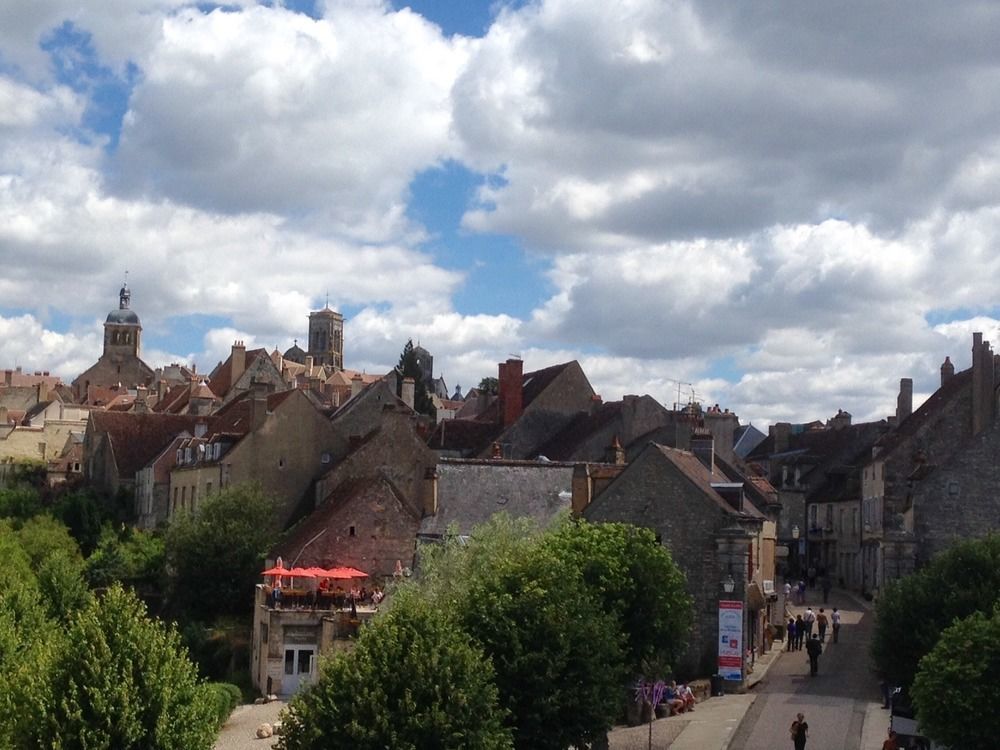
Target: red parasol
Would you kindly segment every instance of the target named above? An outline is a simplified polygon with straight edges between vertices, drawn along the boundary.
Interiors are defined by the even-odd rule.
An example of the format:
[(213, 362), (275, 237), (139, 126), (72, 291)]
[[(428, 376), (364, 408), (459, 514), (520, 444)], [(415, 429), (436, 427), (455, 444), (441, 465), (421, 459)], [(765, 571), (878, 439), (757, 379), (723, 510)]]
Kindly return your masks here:
[(307, 569), (299, 567), (301, 568), (293, 568), (284, 574), (289, 577), (316, 578), (316, 574)]
[(277, 566), (263, 571), (261, 575), (278, 576), (283, 576), (288, 575), (290, 571), (279, 566)]

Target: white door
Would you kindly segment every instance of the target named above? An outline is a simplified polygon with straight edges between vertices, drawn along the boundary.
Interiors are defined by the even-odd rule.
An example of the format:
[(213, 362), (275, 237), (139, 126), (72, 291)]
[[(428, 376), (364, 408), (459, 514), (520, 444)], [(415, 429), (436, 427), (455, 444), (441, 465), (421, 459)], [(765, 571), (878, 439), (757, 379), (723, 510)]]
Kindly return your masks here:
[(314, 675), (316, 650), (315, 645), (287, 645), (284, 650), (284, 670), (282, 682), (282, 694), (289, 695), (295, 693), (301, 686), (311, 683)]

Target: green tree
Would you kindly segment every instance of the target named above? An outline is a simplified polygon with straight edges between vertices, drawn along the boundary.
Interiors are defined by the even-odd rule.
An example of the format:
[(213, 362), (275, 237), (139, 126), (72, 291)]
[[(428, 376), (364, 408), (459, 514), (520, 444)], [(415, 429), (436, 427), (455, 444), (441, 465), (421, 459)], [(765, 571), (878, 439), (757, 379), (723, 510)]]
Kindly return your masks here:
[(23, 523), (17, 533), (18, 540), (22, 547), (28, 555), (31, 563), (36, 568), (44, 563), (46, 558), (57, 552), (61, 552), (82, 562), (82, 557), (77, 543), (64, 523), (48, 515), (40, 515), (32, 518)]
[(499, 390), (499, 383), (498, 378), (490, 376), (482, 378), (478, 386), (477, 387), (479, 391), (492, 394), (497, 394)]
[(38, 489), (27, 484), (19, 484), (9, 488), (0, 488), (0, 518), (9, 518), (19, 520), (27, 520), (42, 512), (42, 501)]
[(363, 629), (353, 652), (340, 652), (324, 663), (317, 683), (292, 701), (278, 747), (287, 750), (416, 750), (424, 747), (445, 750), (504, 750), (511, 747), (510, 733), (503, 725), (492, 668), (481, 651), (444, 613), (416, 595), (402, 594), (391, 609)]
[(613, 523), (597, 524), (568, 520), (543, 542), (558, 556), (580, 572), (584, 581), (601, 603), (601, 608), (616, 618), (618, 630), (625, 634), (624, 667), (630, 675), (639, 675), (644, 663), (674, 664), (683, 652), (692, 617), (691, 599), (687, 592), (684, 574), (673, 561), (668, 549), (657, 542), (652, 531), (627, 524)]
[(62, 522), (47, 515), (39, 515), (25, 522), (15, 534), (18, 542), (28, 557), (36, 578), (40, 601), (49, 617), (63, 621), (87, 604), (90, 597), (89, 589), (85, 578), (85, 564), (76, 541)]
[[(415, 387), (414, 394), (414, 410), (420, 413), (434, 417), (436, 412), (430, 395), (427, 390), (426, 384), (423, 379), (423, 372), (419, 364), (412, 340), (408, 340), (402, 351), (399, 359), (398, 366), (403, 378), (409, 377), (413, 378)], [(401, 378), (399, 386), (401, 390), (402, 382)], [(402, 395), (400, 391), (397, 395)]]
[(245, 614), (252, 609), (254, 586), (258, 581), (264, 554), (277, 540), (272, 499), (266, 496), (258, 484), (247, 484), (228, 488), (203, 500), (194, 515), (181, 514), (174, 519), (166, 534), (166, 556), (169, 572), (168, 598), (174, 609), (205, 620), (228, 614)]
[(76, 539), (85, 555), (90, 555), (98, 546), (104, 525), (111, 522), (113, 514), (108, 511), (108, 502), (100, 497), (91, 489), (76, 489), (60, 495), (53, 504), (52, 513), (68, 527), (72, 536)]
[(992, 611), (1000, 596), (1000, 535), (993, 534), (983, 538), (962, 542), (936, 557), (923, 569), (889, 585), (877, 603), (875, 627), (871, 650), (876, 669), (892, 683), (909, 687), (916, 673), (920, 659), (935, 646), (943, 630), (955, 620), (966, 617), (978, 611)]
[(46, 557), (39, 566), (37, 573), (38, 586), (42, 602), (49, 616), (59, 621), (67, 622), (79, 611), (87, 606), (91, 599), (91, 594), (85, 578), (83, 560), (64, 551), (56, 551)]
[(165, 563), (165, 542), (159, 534), (125, 526), (116, 529), (107, 524), (103, 530), (97, 547), (87, 561), (86, 572), (87, 578), (93, 588), (102, 588), (120, 582), (146, 594), (160, 590)]
[(577, 569), (545, 544), (545, 536), (529, 523), (513, 521), (502, 514), (475, 530), (469, 540), (451, 539), (441, 549), (422, 551), (421, 591), (440, 611), (453, 611), (457, 621), (493, 662), (501, 705), (508, 711), (515, 747), (543, 750), (585, 746), (608, 731), (618, 710), (620, 690), (624, 678), (621, 635), (614, 615), (605, 612)]
[(130, 592), (116, 585), (75, 617), (53, 654), (41, 695), (36, 694), (30, 704), (21, 707), (31, 718), (19, 726), (19, 746), (69, 749), (98, 748), (121, 750), (211, 749), (215, 733), (212, 710), (201, 694), (195, 668), (180, 645), (176, 631), (148, 618), (143, 604)]
[(997, 738), (1000, 734), (1000, 713), (985, 708), (996, 703), (996, 676), (1000, 671), (1000, 608), (991, 615), (978, 612), (944, 629), (936, 645), (921, 660), (911, 691), (921, 729), (928, 737), (945, 746), (967, 750), (991, 750), (997, 746)]

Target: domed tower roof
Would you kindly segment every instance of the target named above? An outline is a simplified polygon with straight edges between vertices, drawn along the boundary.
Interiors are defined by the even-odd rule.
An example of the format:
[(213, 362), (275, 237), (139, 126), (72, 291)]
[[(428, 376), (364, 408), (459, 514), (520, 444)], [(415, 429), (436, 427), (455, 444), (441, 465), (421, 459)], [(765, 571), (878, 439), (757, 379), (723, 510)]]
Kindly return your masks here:
[(126, 282), (122, 286), (119, 293), (119, 309), (111, 311), (107, 317), (106, 324), (125, 325), (140, 325), (139, 319), (136, 313), (129, 309), (131, 294)]
[(121, 325), (141, 325), (137, 315), (134, 311), (127, 309), (118, 309), (110, 312), (107, 317), (106, 323)]
[(292, 347), (287, 350), (283, 355), (284, 359), (291, 361), (298, 364), (304, 364), (307, 353), (302, 348), (298, 346), (296, 338)]

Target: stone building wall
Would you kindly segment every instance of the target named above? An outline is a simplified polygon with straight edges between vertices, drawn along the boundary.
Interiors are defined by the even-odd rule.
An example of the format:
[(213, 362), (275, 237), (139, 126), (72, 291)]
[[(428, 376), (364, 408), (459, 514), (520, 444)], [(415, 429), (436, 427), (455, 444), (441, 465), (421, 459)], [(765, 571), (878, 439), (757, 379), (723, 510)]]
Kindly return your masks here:
[(687, 578), (687, 590), (693, 598), (693, 615), (687, 650), (677, 666), (678, 673), (687, 676), (701, 676), (714, 673), (717, 655), (716, 636), (718, 628), (719, 574), (716, 556), (715, 533), (726, 520), (725, 511), (696, 496), (700, 492), (654, 449), (648, 449), (619, 478), (583, 512), (588, 521), (626, 522), (653, 529)]

